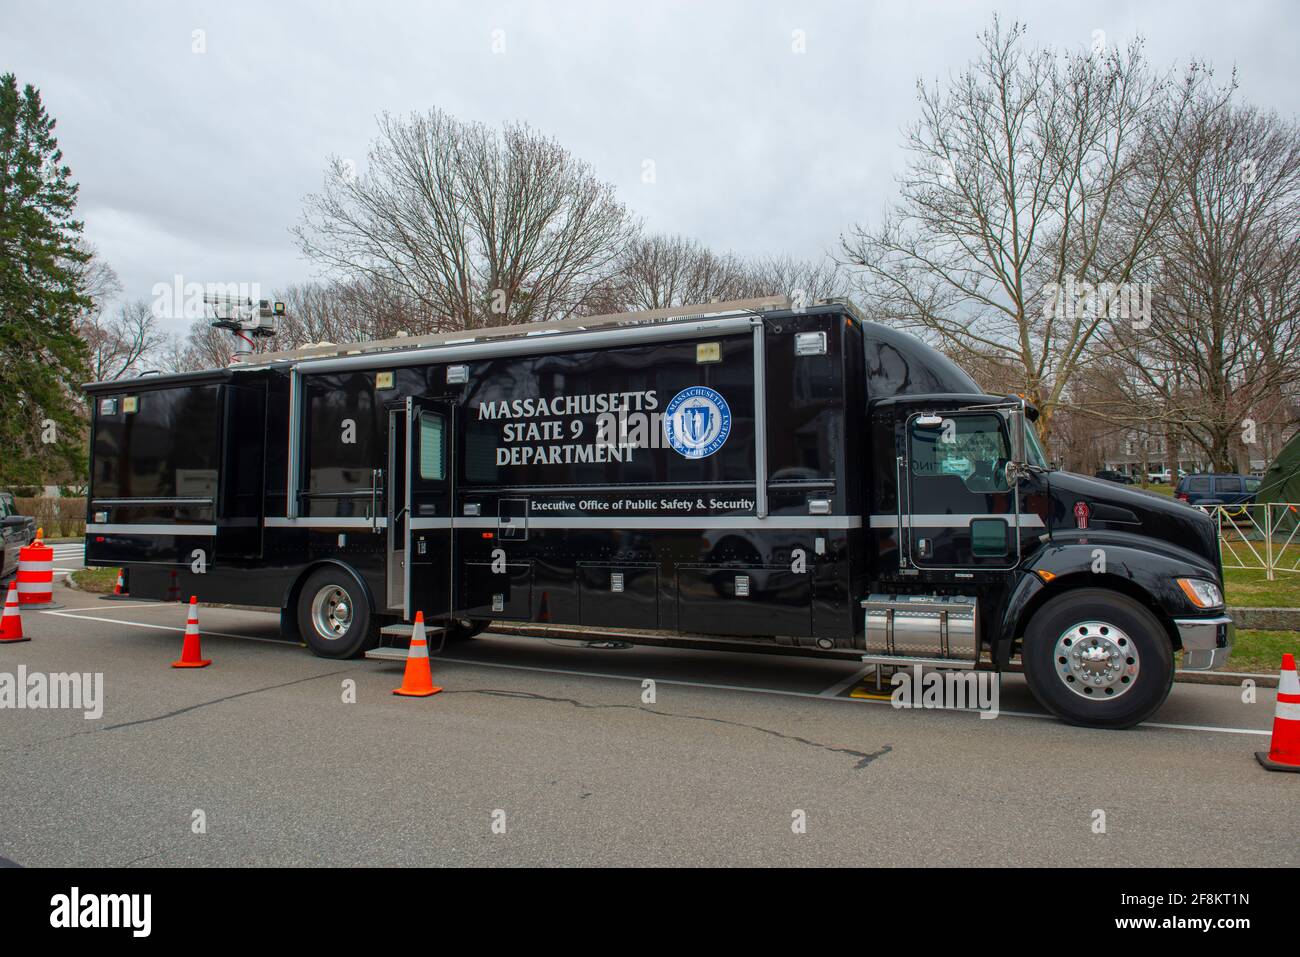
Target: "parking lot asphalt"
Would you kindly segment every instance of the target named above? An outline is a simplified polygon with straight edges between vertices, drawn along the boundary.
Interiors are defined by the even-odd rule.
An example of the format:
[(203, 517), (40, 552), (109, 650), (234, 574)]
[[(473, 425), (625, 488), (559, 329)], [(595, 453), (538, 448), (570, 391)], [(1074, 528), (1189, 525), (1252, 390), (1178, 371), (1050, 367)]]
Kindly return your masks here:
[(848, 696), (860, 668), (851, 662), (655, 648), (596, 649), (569, 642), (492, 635), (450, 646), (432, 660), (442, 693), (428, 699), (393, 696), (403, 674), (400, 662), (323, 660), (279, 636), (277, 613), (204, 607), (199, 617), (209, 669), (174, 670), (186, 613), (180, 604), (107, 601), (57, 585), (61, 611), (24, 613), (28, 643), (0, 646), (0, 671), (103, 673), (104, 714), (89, 721), (77, 710), (0, 710), (0, 857), (24, 866), (297, 865), (1147, 865), (1172, 867), (1300, 864), (1300, 777), (1260, 769), (1252, 753), (1268, 747), (1275, 692), (1260, 688), (1251, 702), (1240, 687), (1178, 684), (1151, 723), (1123, 732), (1071, 728), (1042, 713), (1017, 675), (1004, 676), (997, 719), (962, 711), (906, 710)]

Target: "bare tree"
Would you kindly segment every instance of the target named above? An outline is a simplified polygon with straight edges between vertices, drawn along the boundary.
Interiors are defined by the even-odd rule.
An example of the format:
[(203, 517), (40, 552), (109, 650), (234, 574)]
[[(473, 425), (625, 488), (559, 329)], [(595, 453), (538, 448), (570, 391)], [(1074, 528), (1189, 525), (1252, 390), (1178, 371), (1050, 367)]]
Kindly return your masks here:
[(843, 269), (833, 259), (804, 260), (786, 256), (772, 256), (758, 259), (748, 264), (744, 296), (751, 297), (774, 295), (788, 295), (794, 303), (807, 305), (823, 299), (847, 297), (852, 289), (850, 279)]
[(439, 327), (438, 319), (421, 303), (413, 300), (395, 283), (372, 277), (346, 281), (322, 281), (292, 285), (277, 293), (275, 298), (286, 304), (286, 315), (281, 321), (274, 348), (283, 349), (321, 342), (345, 343), (394, 337), (402, 333), (416, 335), (437, 331)]
[(1174, 201), (1170, 215), (1158, 233), (1154, 256), (1146, 271), (1160, 292), (1149, 331), (1116, 327), (1112, 338), (1121, 349), (1122, 371), (1114, 376), (1110, 398), (1093, 404), (1107, 415), (1153, 426), (1187, 443), (1218, 470), (1237, 471), (1245, 447), (1263, 441), (1264, 425), (1285, 425), (1294, 411), (1286, 398), (1300, 383), (1300, 129), (1295, 122), (1241, 104), (1222, 111), (1214, 100), (1201, 102), (1172, 154), (1177, 178), (1187, 184)]
[(160, 330), (150, 303), (146, 299), (120, 305), (116, 311), (98, 311), (84, 318), (80, 325), (80, 335), (88, 345), (90, 370), (95, 381), (111, 381), (125, 377), (137, 371), (140, 361), (165, 343), (165, 337)]
[(802, 260), (787, 256), (746, 259), (730, 252), (719, 253), (688, 237), (656, 234), (639, 236), (628, 243), (617, 262), (617, 271), (607, 282), (603, 294), (590, 304), (589, 312), (610, 312), (666, 308), (671, 306), (784, 294), (798, 302), (810, 303), (816, 300), (849, 294), (849, 279), (834, 260)]
[(715, 253), (697, 241), (678, 235), (642, 235), (630, 240), (616, 261), (616, 272), (610, 279), (610, 299), (617, 301), (619, 310), (658, 309), (687, 304), (740, 298), (746, 294), (748, 276), (744, 265), (735, 255)]
[[(846, 261), (857, 267), (866, 304), (873, 313), (927, 331), (956, 357), (1000, 355), (1013, 362), (1017, 380), (998, 384), (995, 390), (1024, 392), (1040, 407), (1039, 434), (1050, 436), (1052, 413), (1083, 364), (1093, 358), (1093, 340), (1114, 318), (1111, 298), (1087, 292), (1130, 282), (1147, 255), (1152, 236), (1183, 184), (1169, 167), (1167, 147), (1179, 134), (1192, 97), (1207, 83), (1205, 71), (1193, 65), (1179, 83), (1149, 71), (1138, 40), (1124, 49), (1066, 52), (1026, 48), (1021, 24), (1004, 31), (997, 18), (981, 38), (982, 55), (944, 89), (917, 84), (921, 116), (907, 134), (908, 165), (900, 181), (901, 199), (876, 228), (856, 227), (841, 240)], [(1077, 301), (1063, 302), (1063, 291), (1083, 290)]]
[(438, 329), (474, 328), (562, 317), (579, 312), (613, 271), (616, 258), (632, 234), (633, 224), (610, 185), (598, 180), (590, 168), (556, 143), (524, 125), (508, 124), (499, 132), (480, 124), (462, 122), (437, 109), (403, 119), (384, 114), (363, 175), (343, 159), (332, 159), (322, 191), (307, 198), (302, 222), (293, 230), (304, 253), (345, 279), (374, 278), (395, 284), (412, 301), (420, 304)]

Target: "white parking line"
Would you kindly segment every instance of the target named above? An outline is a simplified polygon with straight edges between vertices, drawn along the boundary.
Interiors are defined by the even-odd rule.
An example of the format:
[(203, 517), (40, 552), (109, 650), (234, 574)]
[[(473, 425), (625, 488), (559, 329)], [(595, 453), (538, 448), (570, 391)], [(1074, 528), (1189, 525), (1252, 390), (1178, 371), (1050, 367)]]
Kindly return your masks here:
[[(821, 692), (806, 692), (739, 685), (731, 685), (675, 679), (655, 678), (657, 684), (713, 690), (734, 691), (865, 705), (892, 705), (888, 700), (827, 696), (829, 689)], [(431, 660), (474, 666), (570, 676), (641, 682), (645, 680), (644, 676), (592, 672), (436, 656)], [(1152, 722), (1145, 722), (1138, 726), (1142, 728), (1258, 736), (1269, 736), (1272, 732), (1268, 730)], [(63, 611), (44, 611), (40, 614), (65, 618), (86, 620), (151, 629), (184, 632), (184, 627), (163, 625), (79, 614), (77, 608)], [(286, 640), (212, 631), (201, 628), (201, 635), (241, 639), (290, 646), (295, 643)], [(1055, 720), (1051, 714), (1000, 710), (999, 716)], [(977, 709), (942, 709), (946, 711), (965, 711), (972, 714), (981, 714)], [(162, 603), (148, 602), (154, 606)], [(132, 607), (123, 604), (120, 608)]]
[[(41, 614), (77, 620), (86, 620), (151, 629), (184, 632), (185, 628), (181, 626), (172, 626), (138, 622), (73, 613), (69, 611), (42, 611)], [(200, 626), (201, 636), (225, 637), (270, 643), (293, 647), (294, 643), (288, 640), (259, 637), (240, 634), (212, 631)]]
[[(824, 692), (813, 693), (779, 689), (655, 678), (657, 684), (754, 693), (862, 704), (890, 705), (891, 701), (846, 697), (827, 697)], [(644, 677), (540, 667), (437, 656), (432, 656), (430, 661), (443, 661), (470, 665), (583, 677), (603, 678), (641, 682)], [(1144, 722), (1138, 727), (1266, 736), (1270, 735), (1271, 731), (1265, 730), (1150, 722)], [(1001, 716), (1055, 720), (1053, 715), (1042, 713), (1009, 711), (1004, 709), (997, 712)], [(982, 713), (975, 709), (941, 709), (947, 711), (964, 711), (974, 714)]]

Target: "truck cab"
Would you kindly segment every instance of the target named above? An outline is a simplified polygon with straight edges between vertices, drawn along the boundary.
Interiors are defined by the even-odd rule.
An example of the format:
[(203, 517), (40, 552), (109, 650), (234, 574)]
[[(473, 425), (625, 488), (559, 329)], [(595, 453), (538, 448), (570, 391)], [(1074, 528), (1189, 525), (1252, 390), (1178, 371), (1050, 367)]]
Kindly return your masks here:
[(1169, 694), (1177, 652), (1186, 670), (1221, 667), (1230, 651), (1234, 627), (1225, 612), (1216, 530), (1208, 517), (1162, 497), (1102, 480), (1050, 468), (1033, 432), (1034, 409), (1020, 398), (973, 393), (903, 394), (869, 402), (875, 466), (870, 521), (873, 538), (872, 593), (864, 599), (866, 660), (884, 664), (904, 660), (933, 665), (947, 659), (947, 667), (1014, 668), (1017, 659), (1036, 698), (1061, 718), (1089, 726), (1128, 727), (1153, 713)]

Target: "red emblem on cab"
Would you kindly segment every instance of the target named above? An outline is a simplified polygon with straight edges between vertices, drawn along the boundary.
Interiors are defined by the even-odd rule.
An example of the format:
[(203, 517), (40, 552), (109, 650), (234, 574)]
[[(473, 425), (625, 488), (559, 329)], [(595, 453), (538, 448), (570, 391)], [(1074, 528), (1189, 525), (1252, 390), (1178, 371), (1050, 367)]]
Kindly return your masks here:
[(1088, 529), (1090, 511), (1089, 506), (1084, 502), (1081, 501), (1074, 504), (1073, 511), (1077, 527), (1080, 529)]

